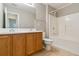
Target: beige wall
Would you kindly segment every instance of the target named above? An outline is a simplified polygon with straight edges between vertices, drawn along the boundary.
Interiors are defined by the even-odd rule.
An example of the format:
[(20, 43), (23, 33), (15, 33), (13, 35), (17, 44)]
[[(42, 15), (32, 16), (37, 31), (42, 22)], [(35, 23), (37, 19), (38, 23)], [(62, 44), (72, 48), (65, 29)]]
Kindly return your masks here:
[(46, 18), (46, 6), (40, 3), (35, 4), (36, 6), (36, 19), (39, 20), (45, 20)]
[(56, 10), (50, 6), (47, 6), (40, 3), (37, 3), (36, 6), (36, 19), (35, 26), (37, 29), (38, 30), (44, 31), (45, 33), (45, 37), (49, 37), (49, 12), (53, 11), (51, 10)]
[(36, 6), (36, 18), (35, 25), (36, 29), (41, 31), (46, 32), (46, 9), (45, 5), (41, 4), (42, 3), (37, 3)]
[(4, 27), (3, 26), (3, 5), (4, 4), (0, 3), (0, 28)]

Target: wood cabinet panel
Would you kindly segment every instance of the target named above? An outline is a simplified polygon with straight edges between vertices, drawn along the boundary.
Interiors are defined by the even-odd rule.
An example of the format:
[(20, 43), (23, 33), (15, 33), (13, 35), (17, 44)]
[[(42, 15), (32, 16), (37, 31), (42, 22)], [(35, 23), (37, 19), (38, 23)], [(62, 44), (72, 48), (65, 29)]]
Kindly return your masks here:
[(36, 52), (37, 51), (38, 51), (43, 48), (42, 37), (42, 32), (33, 32), (33, 33), (19, 34), (15, 34), (7, 35), (9, 34), (5, 35), (0, 35), (0, 56), (11, 56), (9, 55), (14, 56), (21, 56), (30, 55)]
[(0, 56), (7, 56), (11, 55), (11, 47), (10, 44), (11, 46), (10, 41), (11, 37), (7, 35), (0, 35)]
[(35, 47), (36, 45), (35, 50), (38, 51), (43, 48), (43, 42), (42, 38), (43, 40), (42, 33), (43, 32), (36, 32), (38, 33), (34, 33), (35, 45)]
[(25, 34), (16, 34), (18, 35), (13, 35), (13, 55), (16, 56), (24, 56), (25, 54)]
[(26, 54), (29, 55), (35, 52), (35, 45), (34, 34), (33, 33), (30, 33), (26, 34)]

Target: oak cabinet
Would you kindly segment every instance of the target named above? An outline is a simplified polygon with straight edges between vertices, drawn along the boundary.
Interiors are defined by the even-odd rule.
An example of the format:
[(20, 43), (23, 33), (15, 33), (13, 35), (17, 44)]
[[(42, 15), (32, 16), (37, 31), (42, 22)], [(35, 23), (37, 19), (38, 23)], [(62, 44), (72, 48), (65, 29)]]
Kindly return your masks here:
[(40, 50), (43, 48), (43, 44), (42, 40), (43, 42), (42, 38), (43, 40), (42, 33), (43, 32), (38, 32), (34, 33), (30, 33), (26, 34), (26, 53), (27, 55), (31, 55), (31, 54)]
[(0, 56), (25, 56), (30, 55), (36, 52), (37, 51), (41, 50), (43, 48), (42, 37), (42, 32), (34, 32), (32, 33), (23, 33), (25, 34), (21, 33), (22, 34), (18, 33), (20, 34), (15, 34), (7, 35), (9, 34), (4, 35), (0, 35)]
[(11, 39), (10, 35), (0, 35), (0, 56), (7, 56), (11, 55), (11, 45), (10, 47), (11, 43)]
[(35, 45), (35, 50), (38, 51), (43, 48), (43, 42), (42, 38), (43, 40), (42, 33), (43, 32), (37, 32), (35, 33), (34, 33)]
[(13, 55), (16, 56), (24, 56), (25, 54), (25, 35), (23, 34), (17, 34), (13, 35)]
[(29, 55), (35, 52), (35, 45), (34, 34), (32, 33), (27, 33), (26, 36), (26, 54)]

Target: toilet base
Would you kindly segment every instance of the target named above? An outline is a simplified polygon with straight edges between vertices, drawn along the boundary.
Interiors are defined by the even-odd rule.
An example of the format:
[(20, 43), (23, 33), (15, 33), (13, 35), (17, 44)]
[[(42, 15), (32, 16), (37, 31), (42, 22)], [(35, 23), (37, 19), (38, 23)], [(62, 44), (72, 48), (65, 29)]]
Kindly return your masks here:
[(44, 40), (45, 48), (48, 52), (49, 51), (52, 49), (53, 40), (48, 38), (46, 38)]
[(52, 49), (52, 45), (48, 44), (47, 44), (45, 48), (47, 51), (53, 50)]

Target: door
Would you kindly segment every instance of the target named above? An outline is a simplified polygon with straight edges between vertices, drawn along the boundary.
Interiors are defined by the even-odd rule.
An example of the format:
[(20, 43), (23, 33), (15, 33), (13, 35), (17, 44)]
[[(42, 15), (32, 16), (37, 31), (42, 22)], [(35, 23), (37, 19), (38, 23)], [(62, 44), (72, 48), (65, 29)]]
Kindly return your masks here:
[(11, 43), (10, 45), (11, 37), (8, 35), (0, 35), (0, 56), (10, 56), (11, 54)]
[(27, 33), (26, 36), (26, 54), (29, 55), (30, 55), (35, 52), (35, 45), (34, 34), (32, 33)]
[(42, 38), (43, 40), (42, 33), (43, 32), (36, 32), (38, 33), (34, 33), (35, 45), (35, 51), (38, 51), (43, 48), (43, 42)]
[(25, 34), (15, 34), (17, 35), (13, 35), (13, 56), (25, 56)]

